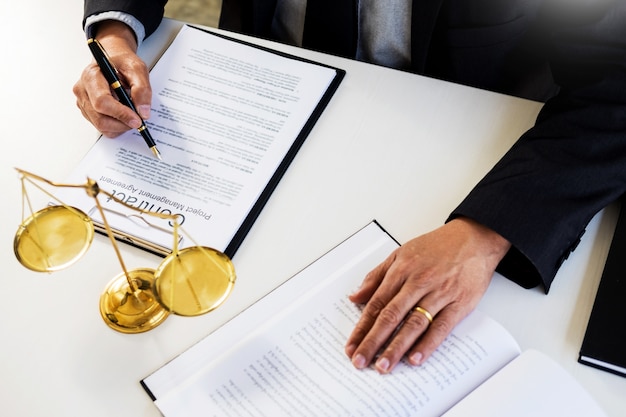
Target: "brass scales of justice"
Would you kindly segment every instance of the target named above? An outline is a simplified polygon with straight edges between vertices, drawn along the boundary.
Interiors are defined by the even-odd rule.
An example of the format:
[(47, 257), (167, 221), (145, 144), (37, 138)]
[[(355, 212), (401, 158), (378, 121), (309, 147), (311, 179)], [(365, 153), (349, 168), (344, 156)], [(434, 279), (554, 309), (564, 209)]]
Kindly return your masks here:
[[(22, 189), (22, 220), (14, 239), (14, 252), (19, 262), (28, 269), (39, 272), (54, 272), (67, 268), (77, 261), (89, 248), (93, 239), (95, 230), (92, 219), (81, 210), (63, 203), (43, 186), (81, 188), (94, 200), (106, 232), (121, 266), (122, 273), (109, 282), (100, 298), (99, 309), (104, 322), (113, 329), (123, 333), (140, 333), (153, 329), (164, 321), (170, 313), (185, 316), (197, 316), (213, 310), (223, 303), (232, 291), (236, 278), (234, 267), (230, 259), (220, 251), (197, 244), (181, 227), (175, 214), (149, 212), (129, 205), (99, 187), (96, 181), (88, 178), (85, 184), (67, 184), (57, 183), (18, 168)], [(113, 232), (106, 219), (103, 208), (98, 198), (101, 194), (143, 216), (152, 216), (169, 221), (173, 229), (173, 244), (171, 253), (164, 258), (156, 269), (148, 268), (127, 270)], [(27, 190), (27, 184), (38, 189), (54, 201), (42, 209), (34, 212)], [(178, 244), (180, 233), (185, 234), (196, 245), (180, 249)]]

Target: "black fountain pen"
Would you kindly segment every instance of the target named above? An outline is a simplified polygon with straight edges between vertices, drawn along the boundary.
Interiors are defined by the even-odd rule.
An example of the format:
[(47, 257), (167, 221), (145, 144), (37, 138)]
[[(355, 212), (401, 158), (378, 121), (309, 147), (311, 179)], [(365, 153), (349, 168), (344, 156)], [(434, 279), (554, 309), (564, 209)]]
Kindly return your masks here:
[[(118, 72), (109, 60), (105, 51), (101, 44), (95, 38), (89, 38), (87, 42), (90, 49), (100, 69), (110, 86), (116, 94), (119, 101), (130, 108), (139, 115), (130, 97), (124, 88), (119, 77)], [(143, 118), (141, 126), (137, 129), (153, 153), (158, 159), (162, 159), (155, 142), (147, 128)]]

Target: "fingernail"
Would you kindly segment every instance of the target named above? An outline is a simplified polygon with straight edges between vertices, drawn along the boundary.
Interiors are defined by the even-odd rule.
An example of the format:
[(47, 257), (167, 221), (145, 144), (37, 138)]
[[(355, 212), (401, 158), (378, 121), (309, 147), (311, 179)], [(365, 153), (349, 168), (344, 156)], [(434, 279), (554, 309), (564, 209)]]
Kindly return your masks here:
[(150, 115), (151, 108), (150, 105), (139, 105), (137, 109), (140, 116), (145, 120), (145, 119), (149, 119)]
[(346, 347), (346, 354), (350, 357), (352, 357), (357, 347), (357, 345), (355, 344), (351, 344)]
[(384, 373), (388, 372), (390, 363), (388, 359), (384, 357), (380, 357), (377, 361), (376, 363), (376, 367), (380, 373)]
[(417, 365), (421, 364), (421, 362), (423, 358), (423, 354), (421, 352), (417, 352), (413, 354), (409, 357), (410, 364)]
[(128, 126), (134, 129), (138, 129), (141, 126), (142, 122), (141, 120), (134, 118), (128, 122)]
[(352, 360), (353, 365), (358, 369), (361, 369), (365, 367), (366, 360), (364, 356), (361, 354), (357, 354)]

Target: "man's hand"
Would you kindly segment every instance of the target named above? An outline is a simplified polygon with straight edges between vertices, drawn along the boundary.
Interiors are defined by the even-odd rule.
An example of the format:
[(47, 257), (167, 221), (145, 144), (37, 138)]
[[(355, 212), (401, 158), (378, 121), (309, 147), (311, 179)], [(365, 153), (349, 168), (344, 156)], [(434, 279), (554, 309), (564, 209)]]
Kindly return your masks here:
[[(73, 91), (77, 99), (77, 105), (85, 118), (91, 122), (100, 132), (109, 137), (115, 137), (130, 129), (135, 129), (141, 126), (141, 121), (137, 114), (128, 107), (119, 102), (113, 95), (109, 86), (96, 63), (92, 61), (83, 71), (79, 80), (74, 86)], [(149, 81), (149, 74), (147, 66), (136, 54), (137, 42), (131, 29), (123, 23), (114, 21), (107, 21), (98, 24), (97, 31), (97, 38), (107, 52), (110, 60), (118, 70), (126, 88), (130, 90), (130, 95), (142, 119), (149, 118), (152, 92)]]
[[(346, 353), (351, 359), (355, 367), (360, 369), (368, 366), (375, 360), (375, 368), (381, 373), (389, 373), (405, 354), (410, 364), (421, 365), (443, 341), (456, 325), (475, 308), (488, 286), (498, 264), (510, 247), (510, 243), (494, 231), (466, 218), (458, 218), (431, 232), (407, 242), (391, 254), (386, 260), (367, 275), (360, 288), (350, 296), (351, 301), (365, 305), (361, 317), (346, 344)], [(427, 313), (414, 310), (417, 306), (422, 307)], [(432, 323), (428, 320), (428, 312), (432, 317)]]

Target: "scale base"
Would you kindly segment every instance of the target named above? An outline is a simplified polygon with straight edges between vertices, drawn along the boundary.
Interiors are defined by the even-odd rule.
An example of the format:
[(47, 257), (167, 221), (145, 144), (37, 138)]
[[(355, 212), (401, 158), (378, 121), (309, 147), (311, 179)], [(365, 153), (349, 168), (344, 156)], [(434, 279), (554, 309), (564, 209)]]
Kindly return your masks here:
[(158, 300), (154, 293), (154, 269), (136, 269), (127, 272), (129, 277), (138, 289), (133, 293), (128, 282), (127, 276), (123, 273), (114, 278), (107, 286), (100, 299), (100, 312), (106, 324), (114, 330), (124, 333), (140, 333), (148, 331), (158, 326), (168, 317), (169, 312)]

